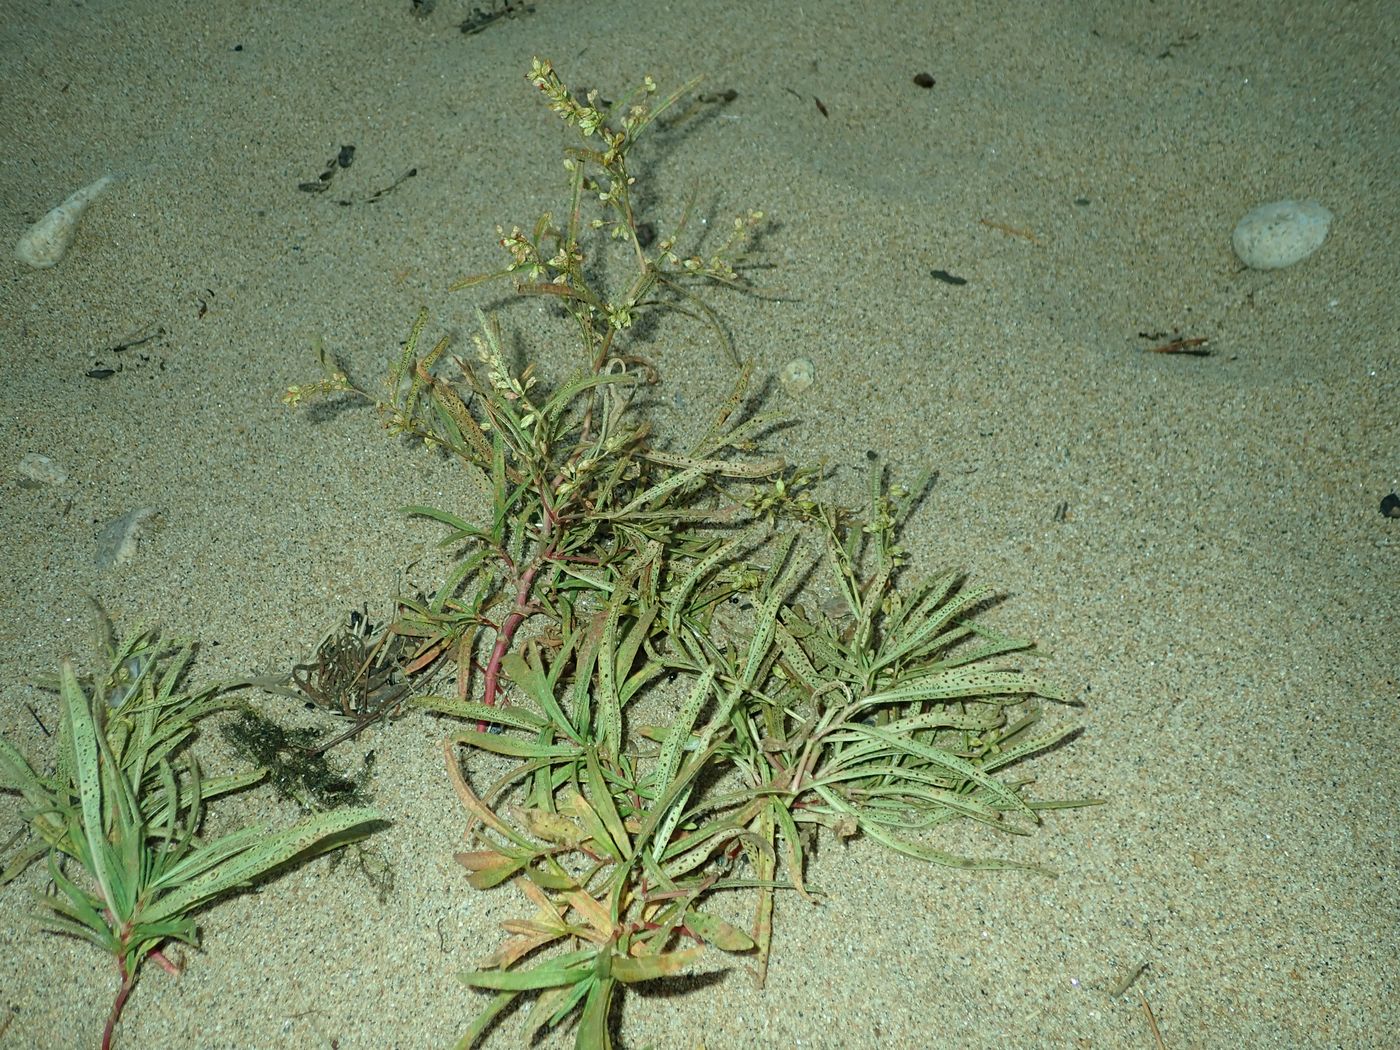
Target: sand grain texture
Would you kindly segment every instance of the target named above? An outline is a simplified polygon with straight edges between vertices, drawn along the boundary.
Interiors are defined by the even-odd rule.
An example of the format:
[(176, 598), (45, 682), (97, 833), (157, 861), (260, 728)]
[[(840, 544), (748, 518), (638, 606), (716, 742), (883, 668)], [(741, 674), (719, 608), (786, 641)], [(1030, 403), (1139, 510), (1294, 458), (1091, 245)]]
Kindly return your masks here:
[[(170, 5), (132, 2), (5, 6), (0, 44), (0, 221), (10, 244), (64, 192), (110, 170), (125, 171), (54, 270), (10, 266), (0, 287), (4, 461), (49, 454), (71, 474), (63, 490), (23, 488), (8, 467), (0, 513), (0, 732), (31, 756), (48, 746), (25, 705), (55, 725), (57, 700), (30, 684), (89, 643), (88, 593), (129, 630), (149, 619), (205, 639), (200, 675), (225, 677), (299, 660), (342, 611), (386, 596), (438, 534), (395, 508), (443, 498), (470, 512), (469, 484), (414, 450), (386, 441), (367, 412), (287, 412), (278, 393), (314, 376), (317, 338), (373, 380), (424, 304), (435, 332), (468, 330), (474, 299), (444, 291), (453, 278), (499, 265), (494, 230), (560, 206), (559, 131), (522, 78), (532, 55), (550, 56), (569, 83), (618, 92), (648, 71), (669, 86), (697, 73), (738, 95), (723, 114), (671, 139), (648, 170), (663, 223), (695, 180), (716, 222), (754, 206), (777, 220), (762, 245), (787, 300), (716, 299), (742, 353), (771, 375), (796, 356), (812, 359), (817, 381), (796, 404), (774, 383), (775, 408), (802, 411), (780, 450), (798, 462), (828, 455), (854, 500), (867, 447), (941, 474), (906, 543), (924, 569), (956, 564), (1011, 594), (996, 622), (1035, 634), (1051, 656), (1039, 668), (1086, 703), (1081, 739), (1031, 764), (1042, 795), (1101, 794), (1111, 805), (1053, 816), (1028, 842), (969, 841), (1056, 865), (1058, 881), (928, 870), (860, 844), (823, 851), (810, 876), (833, 895), (821, 910), (782, 898), (769, 988), (759, 995), (739, 969), (715, 986), (627, 998), (620, 1035), (632, 1047), (1149, 1047), (1140, 1008), (1105, 992), (1135, 964), (1169, 1047), (1381, 1047), (1397, 1022), (1397, 860), (1400, 525), (1376, 509), (1400, 485), (1395, 98), (1400, 15), (1393, 3), (904, 4), (576, 3), (536, 0), (535, 13), (466, 37), (455, 28), (471, 5), (443, 0), (421, 21), (403, 3)], [(482, 1002), (452, 977), (495, 946), (496, 924), (519, 911), (510, 890), (474, 895), (453, 860), (464, 820), (440, 766), (441, 724), (411, 716), (362, 738), (378, 755), (378, 802), (397, 822), (381, 843), (400, 868), (393, 901), (321, 862), (203, 913), (204, 944), (178, 981), (149, 966), (125, 1013), (117, 1045), (207, 1049), (449, 1047)], [(0, 1048), (94, 1046), (115, 986), (115, 969), (90, 946), (33, 931), (24, 916), (38, 870), (0, 893), (0, 1009), (14, 1012)], [(1286, 271), (1244, 272), (1229, 248), (1232, 222), (1254, 204), (1283, 197), (1320, 199), (1337, 217), (1324, 249)], [(698, 324), (673, 316), (649, 345), (665, 371), (660, 426), (685, 427), (726, 389), (729, 372)], [(131, 563), (99, 571), (89, 545), (99, 523), (147, 504), (163, 515)], [(356, 157), (324, 196), (298, 192), (347, 143)], [(529, 303), (505, 316), (523, 340), (556, 329)], [(1212, 357), (1143, 353), (1151, 345), (1204, 335)], [(162, 338), (116, 355), (108, 349), (155, 324)], [(412, 167), (418, 174), (372, 205), (362, 200)], [(541, 368), (568, 364), (548, 347)]]

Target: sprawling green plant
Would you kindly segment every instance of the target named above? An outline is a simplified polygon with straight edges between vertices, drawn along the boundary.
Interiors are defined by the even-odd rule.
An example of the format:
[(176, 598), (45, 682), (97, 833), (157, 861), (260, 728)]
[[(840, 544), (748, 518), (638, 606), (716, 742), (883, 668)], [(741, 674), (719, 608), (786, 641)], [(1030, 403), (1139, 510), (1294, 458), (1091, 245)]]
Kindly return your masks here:
[[(497, 993), (459, 1045), (469, 1046), (518, 995), (539, 993), (525, 1025), (530, 1034), (580, 1009), (579, 1047), (608, 1047), (608, 1008), (618, 985), (683, 973), (701, 964), (701, 946), (757, 954), (759, 981), (766, 973), (775, 889), (790, 889), (811, 900), (818, 894), (804, 879), (804, 853), (818, 829), (845, 841), (859, 835), (918, 859), (965, 868), (1021, 868), (1051, 874), (1040, 865), (956, 857), (914, 838), (953, 817), (971, 817), (1001, 831), (1022, 834), (1042, 809), (1090, 804), (1091, 800), (1041, 801), (1024, 796), (1025, 781), (999, 780), (996, 770), (1063, 740), (1071, 728), (1031, 736), (1037, 712), (1006, 713), (1029, 698), (1054, 696), (1048, 686), (1003, 659), (1027, 646), (978, 627), (970, 619), (988, 594), (964, 587), (960, 574), (942, 573), (906, 589), (899, 581), (894, 499), (882, 487), (863, 530), (824, 510), (819, 542), (841, 596), (841, 612), (812, 613), (794, 598), (817, 559), (793, 540), (777, 545), (751, 591), (753, 604), (739, 623), (719, 624), (713, 601), (694, 596), (728, 592), (720, 585), (751, 534), (741, 534), (704, 563), (683, 562), (684, 576), (653, 546), (616, 575), (609, 598), (588, 614), (565, 617), (558, 640), (532, 640), (503, 660), (515, 703), (495, 708), (430, 696), (418, 702), (514, 732), (458, 731), (444, 745), (454, 786), (470, 813), (477, 848), (458, 856), (479, 890), (511, 879), (536, 907), (533, 915), (506, 924), (510, 938), (464, 981)], [(628, 712), (664, 672), (687, 683), (674, 696), (674, 721), (626, 729)], [(466, 776), (471, 749), (514, 758), (518, 764), (479, 793)], [(712, 897), (751, 894), (752, 921), (747, 931), (709, 908)], [(561, 942), (571, 950), (526, 963), (540, 948)], [(863, 538), (872, 546), (868, 572), (861, 574)]]
[[(758, 213), (735, 221), (732, 238), (715, 253), (677, 254), (677, 236), (641, 237), (628, 154), (638, 137), (680, 94), (651, 107), (652, 83), (611, 112), (566, 90), (548, 64), (536, 60), (529, 77), (585, 142), (566, 155), (571, 191), (566, 222), (544, 214), (528, 236), (515, 229), (501, 240), (511, 259), (505, 270), (464, 279), (458, 287), (513, 275), (521, 295), (554, 297), (572, 321), (585, 367), (556, 385), (508, 366), (495, 322), (482, 316), (474, 360), (445, 370), (448, 340), (420, 353), (426, 317), (420, 314), (380, 396), (357, 388), (332, 360), (321, 383), (289, 390), (291, 404), (314, 394), (350, 394), (373, 402), (390, 432), (409, 435), (463, 463), (491, 497), (489, 521), (426, 505), (408, 511), (443, 524), (459, 559), (432, 596), (403, 598), (390, 631), (415, 641), (402, 666), (410, 677), (454, 659), (456, 689), (415, 698), (415, 705), (468, 722), (443, 742), (449, 776), (468, 811), (471, 848), (457, 857), (478, 890), (513, 882), (535, 910), (505, 925), (509, 937), (463, 981), (494, 994), (457, 1045), (472, 1046), (522, 997), (534, 998), (525, 1022), (528, 1036), (575, 1018), (579, 1048), (607, 1048), (619, 986), (695, 971), (713, 950), (755, 956), (760, 982), (766, 972), (776, 891), (817, 898), (803, 871), (813, 836), (859, 837), (919, 859), (971, 868), (1040, 866), (956, 857), (926, 842), (928, 831), (956, 816), (1022, 834), (1046, 807), (1087, 805), (1090, 800), (1036, 801), (999, 770), (1064, 738), (1070, 729), (1031, 735), (1036, 701), (1056, 694), (1012, 660), (1028, 647), (974, 623), (988, 596), (951, 571), (906, 585), (897, 534), (915, 499), (873, 470), (867, 510), (857, 515), (815, 497), (818, 474), (757, 453), (770, 422), (741, 413), (746, 371), (706, 432), (686, 450), (659, 447), (631, 401), (651, 366), (621, 344), (639, 311), (665, 304), (714, 320), (686, 279), (741, 285), (742, 247)], [(622, 243), (629, 278), (605, 288), (595, 258)]]
[(43, 927), (90, 941), (115, 956), (121, 980), (101, 1038), (105, 1050), (144, 962), (150, 958), (174, 972), (161, 947), (167, 940), (197, 944), (196, 910), (227, 892), (249, 884), (288, 861), (328, 849), (367, 833), (379, 815), (365, 807), (331, 811), (280, 830), (266, 825), (248, 826), (207, 842), (199, 833), (208, 800), (258, 781), (264, 770), (205, 780), (191, 746), (199, 719), (229, 705), (215, 686), (191, 694), (182, 685), (193, 650), (187, 644), (173, 653), (148, 630), (123, 643), (108, 642), (109, 669), (85, 686), (70, 660), (63, 663), (58, 685), (62, 711), (53, 774), (41, 775), (7, 742), (0, 740), (0, 789), (20, 793), (36, 841), (17, 855), (4, 874), (5, 882), (34, 860), (46, 855), (54, 890), (40, 898)]

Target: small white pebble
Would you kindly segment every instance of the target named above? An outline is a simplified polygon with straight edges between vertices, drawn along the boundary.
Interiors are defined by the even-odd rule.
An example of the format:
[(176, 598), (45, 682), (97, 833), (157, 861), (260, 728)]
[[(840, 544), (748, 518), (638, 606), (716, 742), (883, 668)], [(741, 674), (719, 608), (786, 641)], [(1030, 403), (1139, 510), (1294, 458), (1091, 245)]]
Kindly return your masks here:
[(66, 483), (68, 479), (68, 473), (48, 456), (36, 453), (28, 453), (19, 460), (16, 469), (22, 480), (21, 485), (38, 486), (44, 485), (57, 486)]
[(1318, 250), (1326, 240), (1333, 218), (1332, 213), (1315, 200), (1281, 200), (1257, 206), (1241, 218), (1232, 235), (1232, 244), (1237, 255), (1247, 267), (1260, 270), (1281, 269), (1300, 261)]
[(800, 357), (788, 362), (783, 368), (779, 375), (780, 382), (790, 395), (797, 396), (811, 388), (815, 380), (815, 367), (811, 359)]

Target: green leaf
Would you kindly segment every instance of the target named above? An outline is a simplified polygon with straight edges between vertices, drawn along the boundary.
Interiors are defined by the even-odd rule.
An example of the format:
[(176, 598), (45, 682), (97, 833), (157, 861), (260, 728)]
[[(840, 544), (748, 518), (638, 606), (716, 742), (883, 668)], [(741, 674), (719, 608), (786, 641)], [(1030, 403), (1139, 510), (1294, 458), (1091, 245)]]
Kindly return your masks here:
[(611, 966), (611, 974), (617, 980), (628, 985), (685, 973), (698, 963), (704, 954), (704, 948), (696, 947), (657, 955), (629, 956), (614, 956)]
[(704, 669), (687, 699), (682, 706), (678, 718), (669, 728), (659, 756), (656, 779), (656, 791), (665, 791), (671, 784), (679, 767), (683, 750), (691, 740), (691, 734), (700, 711), (710, 696), (717, 670), (712, 666)]
[(87, 697), (79, 684), (71, 661), (65, 660), (61, 667), (60, 687), (66, 724), (69, 729), (72, 752), (72, 767), (76, 780), (82, 815), (82, 831), (87, 843), (87, 857), (90, 869), (109, 910), (115, 915), (121, 915), (118, 902), (111, 893), (111, 860), (104, 819), (102, 791), (98, 752), (97, 731)]
[(740, 682), (744, 690), (753, 687), (770, 650), (779, 606), (784, 601), (795, 585), (797, 579), (809, 567), (799, 559), (789, 559), (797, 536), (795, 532), (779, 543), (766, 583), (767, 596), (763, 604), (754, 614), (754, 627), (747, 658)]
[(480, 970), (460, 975), (460, 979), (469, 986), (515, 992), (574, 984), (579, 981), (589, 979), (593, 973), (593, 962), (598, 952), (598, 948), (588, 948), (557, 956), (524, 970)]
[(608, 783), (601, 770), (596, 749), (588, 748), (585, 755), (585, 780), (589, 790), (592, 804), (623, 860), (629, 859), (632, 855), (632, 843), (614, 802)]
[(545, 1028), (556, 1026), (578, 1007), (596, 986), (596, 981), (586, 980), (570, 985), (541, 990), (534, 1006), (526, 1019), (521, 1046), (535, 1046), (538, 1033)]
[(582, 744), (582, 738), (559, 704), (555, 696), (559, 677), (568, 665), (568, 654), (577, 644), (582, 634), (575, 631), (565, 642), (547, 674), (539, 662), (538, 650), (528, 647), (525, 657), (515, 651), (508, 654), (502, 660), (502, 671), (537, 704), (553, 726), (576, 743)]
[(469, 871), (468, 881), (475, 889), (488, 889), (511, 878), (529, 863), (529, 854), (512, 855), (496, 851), (477, 851), (472, 853), (457, 853), (454, 858)]
[(640, 381), (639, 376), (633, 373), (599, 372), (576, 377), (563, 385), (550, 397), (541, 410), (543, 416), (552, 420), (557, 419), (581, 393), (594, 388), (610, 384), (637, 385)]
[(49, 875), (61, 896), (55, 895), (40, 897), (41, 901), (82, 931), (83, 935), (108, 951), (117, 951), (120, 945), (109, 922), (98, 910), (99, 902), (65, 876), (55, 856), (50, 853), (49, 864)]
[[(231, 855), (212, 868), (161, 897), (143, 916), (148, 921), (158, 921), (184, 913), (233, 888), (246, 885), (281, 864), (305, 852), (342, 844), (345, 840), (339, 837), (352, 830), (367, 835), (370, 825), (383, 819), (377, 811), (362, 807), (348, 807), (311, 817), (283, 831), (259, 834), (256, 843)], [(218, 849), (218, 841), (205, 849)]]
[(597, 666), (597, 689), (595, 695), (595, 731), (599, 745), (617, 755), (622, 745), (622, 703), (616, 686), (617, 654), (617, 633), (623, 606), (630, 591), (630, 577), (614, 591), (610, 600), (604, 624)]
[(624, 859), (621, 848), (614, 842), (611, 834), (597, 811), (584, 796), (575, 790), (571, 790), (564, 795), (561, 805), (561, 810), (575, 817), (587, 833), (588, 840), (593, 843), (597, 851), (601, 851), (614, 861), (620, 861)]
[(424, 517), (448, 526), (454, 532), (441, 542), (444, 547), (465, 539), (477, 539), (490, 543), (492, 539), (488, 531), (473, 525), (460, 517), (449, 512), (423, 505), (409, 505), (401, 508), (399, 512), (411, 517)]
[(849, 729), (857, 735), (881, 742), (894, 749), (925, 760), (975, 783), (1008, 807), (1035, 819), (1034, 814), (1018, 793), (994, 778), (989, 776), (970, 762), (942, 749), (884, 731), (874, 726), (852, 725)]
[[(575, 759), (581, 756), (581, 749), (571, 744), (549, 745), (528, 742), (502, 734), (495, 734), (473, 730), (463, 730), (453, 734), (453, 739), (457, 742), (495, 753), (513, 757), (535, 759)], [(462, 704), (462, 710), (470, 712), (477, 709), (472, 703), (450, 701), (441, 707), (434, 705), (424, 705), (432, 709), (455, 713), (456, 707), (448, 705)], [(495, 711), (494, 707), (479, 705), (486, 711)], [(446, 700), (446, 698), (423, 698), (427, 700)], [(510, 724), (504, 719), (492, 719)]]
[(53, 795), (46, 784), (38, 777), (20, 753), (6, 741), (0, 739), (0, 790), (19, 792), (31, 807), (48, 808), (55, 804)]
[(612, 996), (617, 983), (611, 976), (602, 978), (593, 977), (585, 1000), (574, 1050), (611, 1050), (612, 1044), (608, 1028), (608, 1017)]
[(469, 1050), (491, 1025), (500, 1014), (512, 1004), (517, 997), (517, 992), (501, 992), (492, 998), (488, 1006), (478, 1013), (468, 1030), (454, 1046), (454, 1050)]
[(678, 634), (678, 620), (685, 612), (691, 596), (701, 581), (707, 579), (720, 566), (730, 561), (739, 549), (759, 541), (766, 531), (766, 526), (747, 528), (700, 560), (668, 597), (668, 630), (673, 635)]
[(871, 694), (861, 699), (861, 706), (867, 708), (885, 704), (919, 701), (938, 701), (1001, 696), (1021, 696), (1034, 695), (1057, 699), (1059, 694), (1045, 683), (1020, 671), (971, 668), (959, 668), (947, 671), (940, 670), (908, 684)]
[[(894, 645), (881, 651), (875, 665), (877, 669), (887, 666), (908, 655), (941, 644), (937, 634), (955, 617), (975, 607), (991, 594), (990, 588), (977, 588), (955, 596), (940, 607), (935, 608), (905, 636), (899, 637)], [(958, 582), (955, 576), (953, 583)]]
[(472, 721), (483, 721), (533, 732), (543, 729), (549, 723), (539, 716), (518, 706), (512, 707), (501, 704), (489, 705), (475, 701), (468, 701), (448, 696), (429, 695), (413, 697), (410, 701), (411, 706)]
[(726, 921), (695, 909), (688, 909), (684, 916), (684, 923), (687, 928), (708, 943), (719, 949), (729, 952), (744, 952), (756, 948), (756, 942), (744, 931)]

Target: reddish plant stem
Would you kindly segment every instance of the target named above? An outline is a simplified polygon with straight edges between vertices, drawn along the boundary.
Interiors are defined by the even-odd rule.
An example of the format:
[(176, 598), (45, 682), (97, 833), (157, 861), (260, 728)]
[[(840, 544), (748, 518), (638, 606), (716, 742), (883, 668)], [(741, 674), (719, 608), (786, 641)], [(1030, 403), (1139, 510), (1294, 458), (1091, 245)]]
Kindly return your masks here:
[(172, 962), (161, 950), (154, 948), (148, 953), (147, 958), (155, 962), (170, 975), (178, 977), (181, 973), (181, 967)]
[(104, 1028), (101, 1045), (102, 1050), (110, 1050), (115, 1027), (123, 1010), (126, 1001), (134, 985), (135, 968), (128, 972), (124, 961), (118, 961), (122, 979), (121, 986), (115, 998)]
[[(545, 551), (526, 571), (520, 579), (515, 598), (514, 606), (499, 628), (484, 674), (483, 703), (489, 706), (495, 705), (499, 687), (500, 668), (504, 657), (510, 650), (515, 633), (527, 616), (531, 589), (539, 569), (550, 553)], [(487, 729), (485, 721), (479, 721), (476, 728), (480, 733)]]
[[(533, 586), (540, 569), (555, 556), (554, 529), (556, 521), (546, 500), (546, 518), (539, 539), (543, 549), (519, 578), (512, 608), (500, 625), (483, 676), (483, 703), (493, 707), (496, 702), (502, 661), (511, 648), (517, 630), (531, 612), (531, 598)], [(477, 732), (485, 732), (488, 726), (484, 720), (478, 720)]]
[[(533, 586), (541, 567), (556, 559), (558, 542), (557, 532), (560, 520), (560, 510), (555, 504), (555, 496), (566, 479), (569, 467), (582, 455), (583, 443), (582, 439), (566, 464), (547, 485), (541, 487), (542, 524), (538, 537), (540, 552), (517, 580), (517, 588), (512, 608), (497, 629), (495, 641), (483, 676), (483, 704), (494, 707), (498, 695), (501, 663), (511, 648), (515, 634), (534, 608), (531, 599)], [(582, 425), (584, 438), (591, 432), (591, 404)], [(514, 570), (514, 563), (503, 549), (501, 555), (510, 569)], [(478, 732), (485, 732), (488, 726), (484, 720), (479, 720), (476, 727)], [(598, 560), (579, 557), (570, 560), (599, 564)], [(611, 341), (611, 332), (606, 343)]]

